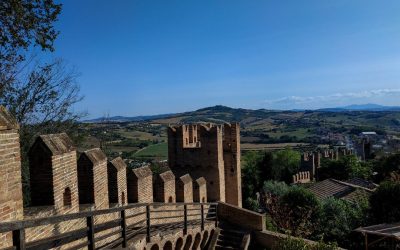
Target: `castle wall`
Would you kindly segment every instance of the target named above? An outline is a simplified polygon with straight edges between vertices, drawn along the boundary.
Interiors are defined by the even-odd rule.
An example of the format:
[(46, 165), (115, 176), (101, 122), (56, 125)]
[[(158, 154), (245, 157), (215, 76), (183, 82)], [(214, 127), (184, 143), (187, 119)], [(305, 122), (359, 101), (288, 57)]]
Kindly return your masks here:
[[(21, 177), (21, 161), (18, 126), (14, 120), (2, 106), (0, 106), (0, 183), (0, 221), (4, 222), (14, 220), (22, 219), (23, 213), (23, 203)], [(0, 234), (0, 248), (10, 246), (12, 242), (12, 236), (10, 232), (6, 234)]]
[(175, 203), (176, 201), (175, 188), (175, 177), (172, 171), (166, 171), (166, 172), (159, 174), (156, 178), (154, 188), (154, 196), (155, 202), (171, 203)]
[(127, 196), (128, 198), (127, 189), (127, 167), (125, 163), (121, 157), (117, 157), (108, 163), (107, 169), (108, 173), (108, 181), (109, 203), (117, 203), (123, 205), (127, 203)]
[(76, 152), (69, 137), (64, 133), (56, 134), (42, 135), (38, 137), (29, 152), (30, 181), (31, 183), (31, 196), (32, 206), (53, 206), (58, 213), (63, 214), (79, 211), (78, 194), (77, 167), (76, 156)]
[(78, 184), (80, 196), (80, 204), (88, 204), (93, 203), (96, 209), (104, 209), (109, 207), (108, 189), (107, 162), (107, 158), (103, 152), (99, 148), (95, 148), (83, 152), (79, 158), (78, 163)]
[(186, 202), (188, 203), (193, 202), (193, 181), (190, 175), (189, 174), (185, 174), (187, 175), (182, 176), (176, 180), (176, 201), (179, 202)]
[[(206, 179), (208, 188), (207, 190), (208, 194), (207, 194), (210, 201), (225, 201), (225, 179), (224, 170), (223, 147), (222, 139), (223, 129), (221, 126), (189, 125), (174, 127), (175, 128), (169, 127), (168, 132), (169, 167), (174, 172), (175, 176), (181, 176), (188, 173), (194, 178), (204, 177)], [(184, 145), (187, 142), (185, 138), (189, 136), (190, 126), (195, 126), (191, 128), (198, 133), (193, 132), (193, 142), (196, 135), (196, 144)]]
[(193, 182), (193, 201), (196, 202), (203, 202), (201, 203), (207, 202), (207, 185), (206, 180), (202, 177), (200, 177)]
[(240, 141), (240, 129), (239, 124), (225, 124), (224, 127), (223, 148), (224, 164), (225, 186), (226, 201), (227, 203), (241, 207), (242, 205), (241, 175), (240, 156), (241, 158)]
[(127, 177), (128, 199), (128, 203), (148, 203), (153, 202), (153, 182), (152, 173), (149, 167), (145, 166), (140, 168), (132, 169), (127, 171)]

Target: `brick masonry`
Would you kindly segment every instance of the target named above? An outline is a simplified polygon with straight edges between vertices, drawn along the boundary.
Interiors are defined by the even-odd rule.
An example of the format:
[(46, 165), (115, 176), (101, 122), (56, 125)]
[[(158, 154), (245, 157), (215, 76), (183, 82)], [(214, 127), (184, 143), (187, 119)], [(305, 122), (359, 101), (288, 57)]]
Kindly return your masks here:
[(171, 203), (175, 203), (176, 201), (175, 188), (175, 175), (171, 172), (173, 171), (166, 171), (156, 176), (154, 186), (154, 198), (156, 202)]
[(207, 196), (209, 201), (225, 201), (238, 206), (242, 206), (241, 189), (240, 150), (240, 131), (239, 124), (212, 125), (195, 124), (193, 125), (188, 125), (172, 126), (168, 128), (168, 160), (170, 169), (174, 172), (175, 176), (181, 176), (189, 172), (194, 179), (204, 177), (207, 183)]
[[(32, 198), (32, 206), (23, 209), (21, 175), (21, 160), (18, 129), (18, 123), (0, 106), (0, 221), (41, 218), (78, 212), (93, 209), (100, 209), (125, 204), (130, 198), (130, 202), (147, 203), (153, 202), (153, 174), (148, 167), (128, 170), (123, 160), (119, 157), (109, 162), (103, 152), (99, 149), (93, 149), (83, 152), (77, 161), (76, 148), (66, 133), (42, 135), (38, 136), (28, 153)], [(162, 184), (154, 184), (156, 190), (155, 195), (165, 202), (175, 202), (178, 193), (175, 189), (179, 186), (182, 201), (193, 202), (193, 187), (199, 200), (207, 201), (207, 186), (206, 179), (199, 176), (194, 183), (189, 174), (182, 175), (178, 180), (178, 186), (174, 175), (170, 170), (159, 175), (156, 180)], [(76, 219), (51, 225), (39, 226), (26, 229), (26, 242), (31, 242), (70, 231), (87, 227), (85, 219)], [(145, 223), (143, 207), (127, 210), (128, 225), (136, 222)], [(187, 135), (189, 148), (199, 146), (201, 133), (192, 128)], [(163, 212), (163, 208), (156, 205), (151, 206), (153, 210), (159, 210), (159, 216), (168, 216), (183, 215), (182, 205), (171, 204), (171, 209), (181, 208), (176, 212)], [(95, 216), (94, 221), (95, 225), (119, 218), (119, 212), (114, 214)], [(11, 233), (0, 235), (0, 247), (6, 247), (12, 245)], [(225, 178), (223, 168), (217, 168), (217, 183)], [(175, 218), (163, 219), (152, 218), (153, 222), (160, 223), (174, 222)], [(96, 242), (98, 247), (120, 236), (116, 234), (110, 238)], [(196, 211), (188, 211), (189, 219), (200, 219)], [(212, 131), (216, 134), (221, 128), (204, 126), (203, 130)], [(223, 145), (221, 135), (217, 141), (212, 143), (221, 150)], [(79, 240), (59, 248), (72, 248), (83, 241)], [(110, 229), (103, 232), (94, 234), (96, 238), (119, 229)], [(221, 197), (225, 195), (224, 184), (217, 191)], [(93, 203), (87, 203), (79, 204), (80, 198), (87, 201), (91, 198)], [(223, 154), (213, 159), (223, 163)], [(209, 212), (206, 206), (205, 213)]]
[(193, 201), (196, 202), (203, 202), (201, 203), (207, 202), (207, 192), (206, 179), (205, 181), (204, 177), (200, 177), (193, 182)]
[(71, 140), (64, 132), (60, 134), (56, 134), (42, 135), (38, 137), (29, 152), (30, 179), (31, 185), (31, 200), (33, 206), (53, 206), (59, 214), (75, 212), (79, 211), (78, 194), (77, 167), (76, 156), (76, 152)]
[(108, 163), (108, 181), (109, 203), (117, 203), (121, 205), (127, 204), (128, 200), (127, 199), (128, 196), (127, 191), (127, 166), (121, 157), (117, 157)]
[[(0, 106), (0, 221), (4, 222), (12, 220), (18, 220), (23, 218), (23, 209), (22, 194), (20, 152), (18, 125), (5, 109), (4, 107)], [(0, 234), (0, 247), (10, 246), (11, 242), (11, 233), (6, 234)]]
[(127, 170), (127, 175), (128, 185), (127, 183), (128, 191), (128, 203), (148, 203), (153, 202), (153, 183), (152, 172), (148, 166), (138, 168), (134, 169)]
[(186, 174), (176, 179), (176, 201), (179, 202), (193, 202), (193, 181), (190, 175), (188, 174)]
[(99, 148), (95, 148), (83, 152), (80, 156), (78, 162), (78, 173), (79, 201), (80, 204), (94, 204), (96, 209), (105, 209), (109, 207), (108, 186), (107, 159), (106, 155)]

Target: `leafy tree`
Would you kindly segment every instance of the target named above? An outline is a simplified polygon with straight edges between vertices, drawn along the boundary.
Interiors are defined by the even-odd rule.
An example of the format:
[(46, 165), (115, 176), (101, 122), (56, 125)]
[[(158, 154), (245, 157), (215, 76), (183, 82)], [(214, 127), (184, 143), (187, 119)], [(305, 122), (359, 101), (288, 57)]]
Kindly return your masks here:
[(256, 191), (257, 192), (260, 185), (260, 171), (258, 167), (258, 164), (260, 160), (260, 154), (254, 151), (250, 151), (243, 156), (244, 164), (242, 168), (242, 190), (244, 203), (244, 207), (249, 208), (254, 208), (254, 202), (251, 200), (255, 198)]
[(341, 246), (345, 246), (348, 247), (350, 243), (349, 238), (350, 240), (349, 234), (356, 228), (363, 225), (365, 222), (365, 216), (367, 213), (367, 206), (365, 202), (361, 200), (357, 203), (353, 204), (343, 200), (334, 198), (329, 198), (321, 202), (321, 212), (319, 224), (318, 234), (320, 234), (325, 241), (332, 242), (340, 242)]
[(400, 173), (400, 153), (396, 153), (380, 159), (373, 162), (373, 170), (379, 174), (376, 177), (376, 181), (380, 182), (381, 181), (390, 179), (392, 174), (395, 173)]
[(300, 250), (298, 249), (305, 250), (333, 250), (338, 249), (337, 244), (331, 243), (326, 243), (322, 242), (314, 243), (313, 244), (308, 242), (303, 239), (299, 238), (294, 238), (290, 236), (289, 236), (282, 239), (278, 242), (277, 246), (274, 247), (274, 249), (279, 250)]
[(13, 114), (20, 125), (21, 150), (22, 158), (22, 172), (25, 204), (29, 205), (29, 175), (27, 157), (27, 153), (30, 147), (37, 135), (48, 133), (66, 132), (76, 140), (80, 138), (77, 132), (79, 125), (77, 122), (84, 114), (74, 112), (73, 105), (82, 100), (79, 90), (79, 86), (76, 81), (78, 75), (75, 71), (67, 69), (64, 63), (60, 59), (41, 66), (34, 66), (31, 72), (29, 72), (27, 78), (18, 78), (7, 90), (0, 99), (0, 104), (3, 105)]
[(293, 187), (285, 194), (284, 194), (280, 200), (281, 206), (285, 208), (288, 212), (288, 229), (291, 234), (295, 236), (306, 236), (310, 235), (314, 232), (315, 228), (315, 223), (319, 216), (319, 208), (320, 204), (316, 197), (309, 191), (299, 187)]
[(339, 160), (329, 160), (325, 161), (321, 168), (319, 172), (319, 177), (321, 180), (329, 178), (334, 178), (340, 180), (346, 180), (350, 178), (357, 177), (365, 179), (370, 179), (372, 175), (372, 165), (367, 162), (362, 162), (358, 160), (356, 156), (351, 155), (341, 157)]
[(275, 196), (270, 193), (266, 194), (267, 198), (265, 204), (272, 221), (276, 226), (278, 228), (284, 232), (294, 236), (306, 237), (311, 235), (315, 232), (318, 219), (320, 206), (319, 202), (314, 195), (307, 190), (296, 186), (294, 186), (289, 188), (289, 190), (281, 196)]
[(271, 181), (265, 181), (264, 184), (263, 190), (264, 192), (274, 196), (280, 197), (287, 193), (288, 192), (290, 188), (285, 182)]
[(276, 152), (274, 161), (273, 172), (273, 179), (277, 180), (281, 180), (286, 182), (289, 183), (292, 181), (292, 175), (298, 172), (300, 165), (300, 153), (289, 148), (285, 148), (287, 149), (281, 150)]
[(29, 47), (37, 45), (43, 50), (54, 50), (53, 44), (58, 34), (53, 25), (61, 11), (61, 4), (55, 4), (53, 0), (2, 0), (0, 6), (0, 83), (0, 98), (7, 87), (11, 85), (14, 80), (16, 72), (18, 73), (17, 65), (25, 59), (24, 53)]
[(396, 222), (400, 221), (400, 183), (390, 182), (385, 182), (380, 185), (377, 189), (370, 197), (371, 217), (372, 223), (385, 223)]

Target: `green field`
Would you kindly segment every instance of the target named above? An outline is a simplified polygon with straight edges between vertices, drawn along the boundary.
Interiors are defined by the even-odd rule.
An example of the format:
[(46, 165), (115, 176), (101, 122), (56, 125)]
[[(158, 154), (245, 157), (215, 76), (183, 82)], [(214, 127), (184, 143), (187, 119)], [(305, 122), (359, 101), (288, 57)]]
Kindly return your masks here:
[(161, 160), (162, 159), (167, 159), (168, 157), (168, 146), (166, 142), (162, 143), (156, 144), (154, 144), (140, 150), (133, 155), (136, 158), (156, 158)]

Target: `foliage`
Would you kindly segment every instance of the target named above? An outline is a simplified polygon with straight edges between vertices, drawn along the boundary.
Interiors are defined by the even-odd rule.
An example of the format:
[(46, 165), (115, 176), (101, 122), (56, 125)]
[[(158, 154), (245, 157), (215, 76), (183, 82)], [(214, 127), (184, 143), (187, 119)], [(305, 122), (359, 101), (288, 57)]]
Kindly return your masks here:
[(274, 196), (280, 197), (287, 193), (288, 192), (290, 187), (284, 182), (272, 181), (266, 181), (265, 183), (264, 181), (263, 191), (266, 193), (268, 193)]
[(53, 25), (61, 11), (61, 4), (56, 4), (51, 0), (2, 0), (0, 6), (0, 81), (3, 85), (0, 85), (0, 98), (4, 92), (6, 88), (12, 85), (15, 75), (18, 71), (16, 66), (25, 59), (24, 53), (30, 46), (35, 45), (40, 46), (42, 50), (54, 50), (53, 44), (58, 34)]
[(280, 241), (274, 249), (279, 250), (333, 250), (338, 249), (337, 245), (335, 244), (319, 242), (312, 244), (306, 242), (305, 240), (288, 236)]
[(287, 149), (281, 150), (276, 152), (274, 159), (274, 163), (272, 167), (274, 168), (275, 176), (273, 176), (273, 179), (277, 180), (281, 180), (286, 182), (289, 183), (292, 181), (292, 175), (298, 172), (300, 165), (300, 153), (289, 148), (285, 148)]
[(340, 242), (342, 246), (349, 246), (349, 236), (352, 231), (365, 223), (365, 214), (367, 214), (367, 206), (365, 202), (361, 200), (357, 203), (353, 204), (340, 199), (333, 198), (329, 198), (321, 202), (321, 211), (318, 229), (318, 233), (324, 240), (329, 241)]
[(254, 203), (251, 202), (251, 199), (254, 199), (260, 185), (260, 172), (259, 168), (260, 154), (254, 151), (251, 151), (244, 154), (243, 159), (244, 163), (242, 169), (242, 189), (244, 204), (244, 208), (253, 208)]
[(377, 189), (370, 197), (371, 217), (372, 223), (387, 223), (396, 222), (400, 221), (400, 183), (390, 182), (383, 182)]
[(395, 173), (399, 174), (400, 172), (400, 153), (396, 153), (382, 158), (373, 162), (373, 168), (376, 173), (377, 171), (376, 181), (379, 182), (385, 180), (389, 180), (392, 176)]
[(77, 129), (80, 125), (76, 122), (85, 114), (73, 112), (72, 106), (83, 99), (79, 92), (79, 87), (76, 82), (77, 74), (73, 71), (68, 71), (61, 59), (41, 66), (34, 66), (31, 72), (29, 72), (26, 79), (22, 77), (16, 79), (13, 83), (0, 98), (0, 104), (5, 106), (16, 119), (20, 126), (20, 134), (22, 161), (22, 172), (25, 204), (29, 204), (29, 175), (27, 157), (27, 153), (31, 144), (32, 144), (38, 134), (66, 132), (76, 141), (81, 138), (77, 133)]
[(294, 186), (288, 189), (288, 191), (281, 196), (277, 196), (270, 193), (266, 193), (266, 197), (265, 205), (272, 220), (276, 227), (284, 232), (294, 236), (306, 237), (312, 235), (316, 228), (316, 224), (319, 214), (320, 204), (314, 195), (305, 189)]
[(364, 179), (370, 179), (372, 175), (372, 165), (367, 162), (360, 162), (355, 155), (341, 156), (339, 160), (326, 160), (322, 166), (319, 172), (319, 176), (321, 180), (329, 178), (332, 178), (340, 180), (346, 180), (351, 178), (358, 177)]
[(300, 153), (289, 148), (285, 149), (273, 153), (269, 152), (261, 153), (253, 151), (248, 152), (243, 156), (242, 179), (243, 185), (242, 185), (244, 201), (244, 206), (251, 209), (253, 207), (249, 202), (255, 199), (256, 193), (262, 190), (264, 181), (268, 180), (285, 181), (289, 184), (293, 175), (298, 171), (300, 163)]

